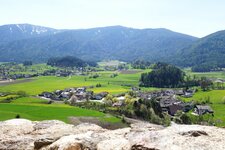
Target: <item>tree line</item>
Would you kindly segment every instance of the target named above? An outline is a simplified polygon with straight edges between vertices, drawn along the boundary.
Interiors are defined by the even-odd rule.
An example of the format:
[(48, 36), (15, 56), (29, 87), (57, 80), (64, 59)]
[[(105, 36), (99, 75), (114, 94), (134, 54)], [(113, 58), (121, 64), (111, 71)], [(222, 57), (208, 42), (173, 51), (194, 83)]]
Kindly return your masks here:
[(95, 62), (91, 62), (85, 61), (73, 56), (66, 56), (64, 57), (55, 57), (48, 59), (47, 64), (47, 65), (61, 67), (85, 67), (89, 65), (90, 66), (97, 66), (97, 63)]

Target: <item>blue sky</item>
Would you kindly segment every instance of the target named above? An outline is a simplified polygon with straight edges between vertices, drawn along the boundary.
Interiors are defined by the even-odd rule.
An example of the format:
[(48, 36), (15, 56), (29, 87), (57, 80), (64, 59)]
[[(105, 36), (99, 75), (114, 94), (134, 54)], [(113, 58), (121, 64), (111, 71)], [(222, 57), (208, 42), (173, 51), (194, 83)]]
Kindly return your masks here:
[(27, 23), (46, 26), (61, 29), (75, 29), (97, 27), (119, 25), (136, 28), (165, 28), (199, 37), (202, 37), (216, 31), (225, 29), (225, 0), (0, 0), (0, 25), (9, 24)]

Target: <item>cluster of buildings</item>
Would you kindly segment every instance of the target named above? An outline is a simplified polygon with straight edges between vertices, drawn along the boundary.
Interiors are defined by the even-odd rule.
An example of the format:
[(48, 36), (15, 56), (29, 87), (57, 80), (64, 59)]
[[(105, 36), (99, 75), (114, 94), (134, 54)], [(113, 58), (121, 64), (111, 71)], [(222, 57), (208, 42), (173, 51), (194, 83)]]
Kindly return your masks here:
[(53, 76), (62, 77), (66, 77), (74, 75), (83, 75), (82, 72), (76, 71), (75, 72), (64, 70), (47, 70), (42, 73), (32, 73), (28, 74), (18, 73), (8, 74), (10, 73), (1, 73), (0, 71), (0, 80), (14, 80), (26, 78), (30, 78), (40, 76)]
[(180, 96), (185, 97), (191, 97), (194, 95), (195, 91), (190, 89), (185, 91), (183, 90), (174, 90), (170, 89), (172, 90), (166, 90), (151, 92), (145, 93), (141, 93), (141, 92), (138, 94), (140, 98), (147, 100), (151, 100), (154, 99), (158, 101), (160, 107), (163, 112), (166, 112), (172, 116), (174, 116), (177, 111), (179, 110), (185, 112), (187, 112), (194, 109), (194, 113), (198, 115), (202, 115), (206, 113), (212, 113), (213, 115), (213, 111), (210, 106), (204, 105), (197, 105), (193, 102), (185, 102), (181, 101), (178, 97)]
[(15, 74), (7, 75), (9, 74), (5, 75), (1, 75), (1, 79), (0, 80), (15, 80), (25, 78), (30, 78), (40, 76), (37, 74)]
[[(198, 115), (202, 115), (206, 113), (212, 113), (213, 115), (213, 111), (210, 106), (204, 105), (197, 105), (193, 102), (184, 102), (179, 99), (179, 96), (186, 97), (192, 97), (196, 91), (191, 89), (187, 90), (173, 90), (173, 89), (157, 91), (149, 92), (141, 92), (139, 88), (132, 88), (132, 90), (137, 92), (137, 98), (143, 99), (146, 100), (150, 100), (154, 99), (157, 100), (162, 111), (174, 116), (178, 110), (185, 112), (187, 112), (194, 109), (194, 113)], [(70, 104), (74, 104), (76, 103), (88, 101), (92, 101), (103, 102), (103, 99), (110, 93), (106, 92), (103, 92), (95, 94), (93, 91), (87, 91), (87, 88), (94, 88), (92, 87), (80, 87), (78, 88), (67, 88), (63, 90), (56, 90), (52, 92), (44, 92), (38, 95), (40, 97), (51, 100), (60, 101), (64, 101)], [(118, 101), (112, 104), (113, 107), (121, 107), (125, 105), (125, 96), (118, 96), (120, 97), (116, 97)]]
[(84, 102), (90, 100), (101, 100), (108, 95), (108, 92), (103, 92), (95, 94), (94, 93), (93, 91), (87, 91), (87, 88), (94, 88), (91, 86), (89, 87), (85, 87), (71, 88), (67, 88), (63, 90), (56, 90), (52, 92), (43, 92), (37, 96), (39, 96), (39, 97), (51, 100), (60, 101), (65, 101), (71, 104), (73, 104), (77, 102)]

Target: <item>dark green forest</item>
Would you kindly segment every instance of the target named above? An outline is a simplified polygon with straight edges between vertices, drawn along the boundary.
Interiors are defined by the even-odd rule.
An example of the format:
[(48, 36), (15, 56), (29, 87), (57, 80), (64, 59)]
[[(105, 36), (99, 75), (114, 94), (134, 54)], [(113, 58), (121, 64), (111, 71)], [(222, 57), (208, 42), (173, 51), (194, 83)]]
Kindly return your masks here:
[(184, 77), (185, 75), (183, 71), (176, 67), (175, 66), (164, 63), (156, 63), (151, 72), (141, 74), (140, 82), (140, 86), (149, 87), (157, 87), (161, 88), (170, 87), (179, 87), (183, 85), (184, 81)]
[(47, 61), (47, 65), (61, 67), (84, 67), (88, 65), (90, 66), (94, 66), (98, 65), (94, 62), (87, 62), (75, 57), (71, 56), (66, 56), (64, 57), (55, 57), (51, 58)]

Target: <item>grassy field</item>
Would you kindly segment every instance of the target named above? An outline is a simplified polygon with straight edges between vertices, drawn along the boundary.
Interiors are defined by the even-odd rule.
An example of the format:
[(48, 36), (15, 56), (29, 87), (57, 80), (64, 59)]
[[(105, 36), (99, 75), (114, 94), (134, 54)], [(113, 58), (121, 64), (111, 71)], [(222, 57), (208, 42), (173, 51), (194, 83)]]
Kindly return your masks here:
[(23, 64), (18, 64), (16, 65), (8, 66), (6, 65), (5, 67), (10, 69), (9, 75), (10, 74), (31, 74), (38, 73), (42, 73), (47, 70), (56, 69), (56, 67), (49, 66), (45, 64), (34, 64), (31, 66), (23, 66)]
[[(48, 91), (50, 92), (58, 89), (62, 89), (72, 87), (90, 86), (94, 86), (91, 90), (98, 92), (107, 91), (113, 94), (125, 92), (130, 90), (131, 86), (137, 86), (141, 71), (133, 71), (128, 73), (108, 71), (98, 72), (100, 76), (97, 78), (90, 78), (87, 76), (81, 76), (63, 77), (45, 76), (33, 78), (33, 80), (29, 82), (22, 82), (14, 84), (4, 85), (0, 86), (0, 92), (13, 92), (24, 91), (30, 96), (39, 94), (44, 91)], [(22, 118), (26, 118), (32, 120), (40, 120), (55, 119), (64, 121), (68, 123), (68, 117), (73, 116), (80, 116), (97, 117), (100, 121), (113, 122), (115, 123), (120, 122), (120, 119), (114, 117), (97, 111), (88, 110), (75, 107), (69, 106), (65, 104), (43, 104), (47, 102), (36, 98), (26, 97), (14, 100), (10, 103), (0, 103), (0, 120), (4, 120), (14, 118), (18, 113)], [(115, 78), (109, 77), (114, 73), (118, 73), (118, 76), (114, 77)], [(95, 85), (99, 83), (103, 86), (96, 88), (95, 86)]]
[[(141, 73), (151, 71), (149, 70), (130, 70), (132, 71), (124, 72), (109, 71), (97, 72), (100, 76), (97, 78), (90, 78), (87, 76), (82, 76), (62, 77), (47, 76), (37, 77), (32, 80), (28, 82), (22, 82), (14, 84), (0, 86), (0, 92), (9, 92), (26, 91), (30, 96), (39, 94), (45, 91), (51, 92), (58, 89), (62, 89), (72, 87), (90, 86), (94, 86), (94, 88), (88, 90), (92, 90), (96, 93), (104, 91), (110, 92), (111, 94), (115, 94), (125, 92), (130, 90), (131, 86), (137, 86)], [(48, 105), (43, 103), (46, 101), (38, 99), (28, 97), (30, 98), (20, 98), (13, 101), (10, 104), (0, 103), (0, 120), (3, 120), (13, 118), (19, 113), (21, 117), (34, 120), (56, 119), (68, 122), (68, 116), (88, 116), (97, 117), (100, 119), (114, 122), (118, 122), (119, 119), (105, 114), (100, 112), (94, 111), (73, 107), (63, 104), (54, 104)], [(194, 100), (203, 101), (209, 97), (211, 102), (212, 102), (211, 106), (215, 113), (215, 120), (218, 120), (218, 126), (225, 126), (225, 104), (222, 103), (222, 100), (225, 95), (225, 90), (214, 90), (206, 92), (200, 91), (195, 94), (193, 98), (189, 98), (184, 100), (187, 101)], [(191, 75), (195, 75), (199, 77), (203, 76), (213, 78), (221, 78), (225, 79), (224, 72), (197, 73), (190, 72), (186, 71)], [(158, 88), (143, 88), (141, 89), (147, 91), (151, 90), (155, 90)], [(96, 88), (95, 85), (100, 83), (103, 86)], [(119, 75), (112, 78), (111, 75), (116, 73)], [(88, 76), (90, 76), (97, 73), (93, 73)], [(0, 101), (4, 98), (0, 97)]]
[(206, 101), (204, 100), (209, 99), (212, 104), (210, 104), (210, 105), (214, 111), (214, 118), (217, 123), (217, 126), (225, 126), (225, 105), (223, 99), (225, 96), (225, 90), (213, 90), (211, 91), (205, 91), (207, 92), (200, 91), (195, 94), (192, 98), (185, 98), (185, 102), (186, 101), (196, 100), (200, 102), (202, 101)]
[[(211, 106), (214, 111), (214, 118), (217, 123), (217, 126), (225, 126), (225, 105), (223, 101), (223, 99), (225, 96), (225, 90), (213, 90), (209, 91), (205, 91), (207, 92), (200, 91), (195, 94), (192, 98), (184, 99), (188, 101), (193, 100), (204, 101), (207, 99), (209, 99), (212, 104), (211, 105)], [(199, 78), (201, 77), (205, 77), (215, 79), (219, 78), (224, 79), (225, 79), (225, 71), (209, 72), (201, 73), (195, 72), (191, 72), (190, 69), (185, 69), (185, 72), (190, 75), (194, 76), (194, 75)]]
[(221, 71), (211, 72), (202, 72), (204, 73), (198, 72), (192, 72), (190, 71), (192, 70), (188, 69), (183, 70), (188, 74), (194, 76), (195, 74), (195, 76), (200, 78), (201, 77), (205, 77), (212, 78), (216, 79), (217, 78), (225, 79), (225, 71)]
[(113, 94), (125, 92), (129, 90), (130, 90), (131, 86), (136, 86), (138, 85), (138, 81), (140, 77), (141, 72), (130, 74), (117, 73), (119, 75), (113, 78), (109, 76), (116, 72), (109, 71), (107, 72), (103, 72), (97, 73), (101, 76), (97, 78), (90, 78), (87, 76), (72, 76), (71, 78), (67, 77), (66, 77), (45, 76), (33, 78), (33, 80), (29, 82), (0, 86), (0, 91), (4, 92), (8, 92), (25, 91), (30, 95), (35, 95), (39, 94), (44, 91), (50, 91), (72, 87), (91, 86), (97, 86), (95, 85), (99, 83), (103, 86), (101, 87), (90, 89), (96, 92), (98, 92), (107, 91)]
[(121, 62), (117, 60), (112, 60), (110, 61), (103, 61), (98, 63), (98, 64), (100, 67), (111, 66), (117, 66), (124, 63), (125, 62)]
[(16, 115), (19, 114), (21, 118), (24, 118), (32, 120), (50, 120), (54, 119), (59, 120), (66, 122), (68, 122), (68, 117), (73, 116), (77, 117), (78, 116), (82, 116), (95, 117), (101, 121), (105, 121), (113, 123), (121, 122), (120, 119), (114, 117), (110, 115), (102, 113), (97, 111), (84, 109), (67, 105), (63, 104), (44, 104), (44, 100), (37, 99), (37, 98), (26, 97), (24, 98), (20, 98), (15, 100), (11, 103), (0, 103), (0, 120), (5, 120), (15, 118)]

